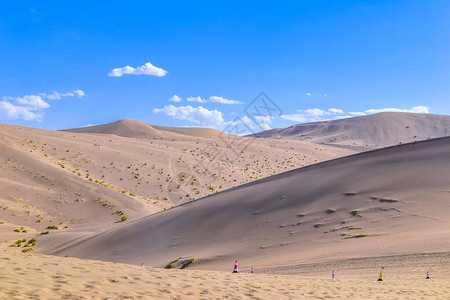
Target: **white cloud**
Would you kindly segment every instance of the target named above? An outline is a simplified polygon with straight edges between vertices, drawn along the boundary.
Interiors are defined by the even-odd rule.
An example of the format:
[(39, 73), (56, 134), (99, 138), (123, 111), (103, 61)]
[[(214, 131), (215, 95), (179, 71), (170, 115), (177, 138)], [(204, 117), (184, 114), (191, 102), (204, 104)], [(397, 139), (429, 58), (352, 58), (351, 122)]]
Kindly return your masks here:
[(231, 100), (223, 98), (224, 97), (214, 96), (210, 96), (209, 99), (210, 102), (214, 103), (231, 104), (243, 104), (243, 102), (235, 100)]
[(281, 115), (280, 117), (283, 119), (295, 122), (301, 123), (312, 122), (302, 114), (290, 114), (288, 115)]
[(22, 97), (2, 97), (2, 100), (7, 101), (11, 101), (26, 107), (29, 107), (35, 109), (45, 109), (51, 106), (48, 103), (42, 99), (42, 96), (36, 95), (26, 95)]
[(352, 116), (362, 116), (367, 114), (364, 112), (350, 112), (348, 113)]
[(343, 114), (344, 112), (343, 110), (335, 108), (331, 108), (327, 110), (323, 110), (318, 108), (310, 108), (312, 109), (301, 110), (297, 110), (297, 114), (283, 115), (279, 116), (284, 119), (296, 122), (312, 122), (321, 121), (325, 119), (327, 119), (323, 117), (339, 114)]
[(49, 108), (50, 104), (43, 99), (59, 100), (65, 97), (72, 97), (76, 95), (80, 98), (85, 95), (84, 91), (78, 89), (71, 92), (65, 93), (60, 93), (55, 90), (52, 94), (42, 93), (38, 95), (27, 95), (20, 97), (3, 96), (0, 102), (0, 119), (22, 119), (28, 121), (36, 120), (38, 121), (42, 120), (43, 114), (43, 110)]
[(115, 77), (120, 77), (126, 74), (137, 75), (150, 75), (154, 76), (161, 77), (165, 76), (168, 72), (165, 70), (161, 68), (157, 67), (153, 65), (149, 62), (147, 62), (147, 63), (139, 67), (135, 68), (128, 66), (128, 65), (124, 67), (118, 68), (114, 68), (108, 75), (108, 76)]
[(160, 109), (155, 108), (153, 111), (155, 113), (161, 113), (179, 120), (186, 120), (191, 122), (197, 124), (204, 126), (208, 126), (216, 128), (222, 128), (225, 123), (223, 117), (223, 113), (217, 110), (209, 110), (201, 106), (197, 107), (187, 106), (183, 106), (177, 107), (173, 105), (167, 105)]
[(334, 114), (342, 114), (345, 112), (341, 109), (332, 108), (328, 109), (328, 112), (330, 112)]
[(187, 100), (189, 102), (206, 103), (207, 101), (207, 100), (200, 98), (202, 97), (196, 96), (198, 97), (188, 97)]
[[(189, 102), (204, 103), (216, 103), (232, 105), (237, 104), (243, 104), (243, 102), (235, 100), (227, 99), (223, 97), (219, 96), (211, 96), (207, 98), (203, 98), (199, 96), (192, 96), (185, 99)], [(169, 99), (169, 101), (176, 102), (181, 102), (182, 100), (181, 98), (176, 95), (173, 96), (173, 97)]]
[(383, 112), (399, 112), (418, 113), (426, 113), (426, 114), (430, 113), (430, 108), (425, 106), (416, 106), (411, 109), (404, 109), (392, 108), (374, 109), (370, 109), (365, 111), (366, 114), (371, 114)]
[(317, 92), (319, 93), (313, 92), (315, 93), (309, 92), (304, 93), (305, 96), (310, 97), (310, 96), (317, 97), (327, 97), (327, 94), (325, 93)]
[(298, 112), (303, 113), (306, 115), (311, 116), (320, 116), (329, 115), (330, 113), (326, 111), (317, 108), (313, 108), (311, 109), (301, 110), (297, 110)]
[(271, 124), (274, 118), (275, 117), (269, 116), (257, 116), (255, 117), (260, 123), (258, 125), (265, 130), (267, 130), (272, 129), (269, 124)]
[[(263, 122), (258, 124), (253, 121), (248, 117), (246, 116), (242, 116), (244, 117), (236, 118), (235, 120), (228, 122), (229, 125), (233, 125), (238, 127), (239, 128), (239, 132), (235, 132), (235, 133), (231, 132), (229, 133), (241, 135), (246, 135), (261, 131), (261, 129), (265, 130), (269, 130), (272, 129), (268, 124)], [(260, 120), (264, 119), (264, 116), (261, 116)], [(240, 124), (245, 125), (243, 126), (239, 126)]]
[(36, 111), (36, 110), (29, 107), (24, 107), (15, 105), (9, 102), (4, 101), (0, 101), (0, 119), (22, 119), (26, 121), (39, 120), (43, 117), (40, 111)]
[(182, 98), (177, 95), (173, 95), (172, 97), (168, 99), (168, 101), (173, 102), (181, 102), (182, 100)]
[(84, 97), (86, 95), (85, 92), (80, 89), (77, 89), (72, 92), (75, 93), (78, 97), (79, 98)]
[(417, 106), (410, 109), (389, 108), (375, 109), (369, 109), (362, 112), (349, 112), (347, 113), (341, 109), (333, 108), (326, 110), (315, 108), (303, 110), (297, 110), (297, 113), (294, 114), (282, 115), (280, 117), (286, 120), (301, 123), (324, 121), (347, 118), (354, 116), (361, 116), (384, 112), (394, 112), (417, 113), (430, 113), (430, 108), (425, 106)]

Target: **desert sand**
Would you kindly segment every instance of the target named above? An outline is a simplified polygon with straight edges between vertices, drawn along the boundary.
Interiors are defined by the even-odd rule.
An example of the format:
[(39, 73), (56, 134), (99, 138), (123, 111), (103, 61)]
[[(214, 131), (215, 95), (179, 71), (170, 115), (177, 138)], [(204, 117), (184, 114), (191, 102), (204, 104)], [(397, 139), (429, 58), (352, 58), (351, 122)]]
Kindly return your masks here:
[(336, 120), (293, 125), (286, 128), (274, 129), (253, 134), (250, 136), (261, 138), (272, 138), (302, 140), (308, 140), (316, 143), (350, 147), (361, 149), (372, 149), (379, 148), (417, 141), (449, 136), (450, 134), (450, 116), (442, 115), (425, 114), (394, 112), (385, 112), (364, 116), (340, 119)]
[[(304, 298), (443, 299), (449, 294), (450, 236), (450, 137), (433, 139), (405, 144), (395, 135), (403, 130), (389, 132), (389, 138), (396, 146), (366, 151), (380, 146), (379, 142), (365, 146), (374, 134), (363, 129), (350, 145), (347, 138), (329, 145), (310, 138), (302, 140), (225, 136), (214, 130), (195, 128), (166, 128), (127, 119), (103, 125), (64, 131), (55, 131), (0, 124), (0, 249), (0, 298), (12, 299), (45, 298), (89, 299), (152, 298), (183, 299), (293, 299)], [(441, 134), (442, 128), (429, 121), (418, 127), (426, 136), (430, 133)], [(239, 260), (240, 274), (231, 274), (235, 258)], [(376, 282), (382, 266), (385, 281)], [(179, 269), (188, 261), (193, 262), (184, 269)], [(330, 138), (326, 129), (322, 138)], [(333, 269), (337, 278), (330, 279)], [(425, 280), (427, 270), (432, 278)], [(256, 274), (248, 274), (253, 266)], [(229, 142), (238, 142), (241, 148)]]
[(41, 245), (46, 253), (135, 264), (145, 260), (150, 266), (163, 267), (176, 258), (194, 258), (200, 263), (192, 268), (227, 270), (230, 261), (237, 259), (245, 261), (250, 265), (261, 268), (341, 259), (450, 251), (450, 138), (441, 138), (366, 152), (309, 166), (262, 179), (154, 214), (133, 221), (116, 228), (78, 238), (70, 242), (58, 243), (58, 236), (66, 237), (62, 234), (41, 238)]
[[(288, 141), (281, 143), (271, 140), (255, 143), (255, 139), (234, 137), (239, 145), (231, 147), (227, 135), (219, 138), (216, 130), (201, 128), (167, 128), (129, 120), (122, 120), (109, 124), (79, 129), (82, 133), (48, 130), (0, 124), (0, 247), (8, 247), (11, 243), (24, 238), (30, 239), (48, 231), (51, 236), (55, 231), (71, 233), (72, 229), (88, 234), (123, 225), (122, 218), (127, 217), (126, 222), (166, 209), (176, 205), (271, 175), (314, 163), (350, 154), (354, 151), (299, 141)], [(95, 133), (100, 126), (102, 133)], [(55, 225), (58, 229), (46, 229)]]
[[(0, 260), (2, 267), (0, 271), (0, 298), (9, 299), (446, 299), (450, 292), (449, 284), (450, 278), (447, 267), (450, 255), (446, 254), (404, 257), (393, 257), (382, 259), (385, 264), (383, 282), (376, 282), (381, 268), (376, 261), (357, 262), (343, 261), (333, 265), (298, 266), (294, 269), (302, 270), (302, 274), (264, 274), (255, 269), (255, 274), (250, 274), (248, 268), (237, 275), (230, 272), (187, 270), (170, 270), (72, 258), (64, 258), (35, 254), (22, 254), (0, 251)], [(333, 267), (341, 267), (335, 270), (335, 279), (330, 278)], [(431, 279), (425, 280), (426, 269), (430, 274)]]

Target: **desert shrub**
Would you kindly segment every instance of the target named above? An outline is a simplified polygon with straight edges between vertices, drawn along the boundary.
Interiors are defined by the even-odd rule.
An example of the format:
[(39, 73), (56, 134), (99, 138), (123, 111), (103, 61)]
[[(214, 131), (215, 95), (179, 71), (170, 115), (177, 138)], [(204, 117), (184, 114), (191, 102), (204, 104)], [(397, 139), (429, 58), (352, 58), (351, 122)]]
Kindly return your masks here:
[(172, 261), (165, 266), (166, 269), (170, 269), (173, 268), (175, 263), (179, 261), (179, 257), (178, 259), (176, 259)]
[(371, 235), (367, 233), (362, 233), (353, 235), (345, 234), (346, 233), (340, 235), (342, 236), (346, 239), (359, 238), (367, 237), (371, 236)]
[(122, 216), (121, 219), (122, 223), (123, 222), (127, 220), (127, 217), (126, 216)]
[(57, 226), (53, 225), (49, 226), (48, 225), (47, 229), (59, 230), (59, 228)]
[(352, 211), (349, 213), (353, 216), (360, 216), (359, 213), (359, 211), (355, 210), (353, 211)]
[(188, 260), (184, 261), (181, 267), (181, 269), (187, 268), (187, 267), (195, 261), (195, 258), (191, 258)]

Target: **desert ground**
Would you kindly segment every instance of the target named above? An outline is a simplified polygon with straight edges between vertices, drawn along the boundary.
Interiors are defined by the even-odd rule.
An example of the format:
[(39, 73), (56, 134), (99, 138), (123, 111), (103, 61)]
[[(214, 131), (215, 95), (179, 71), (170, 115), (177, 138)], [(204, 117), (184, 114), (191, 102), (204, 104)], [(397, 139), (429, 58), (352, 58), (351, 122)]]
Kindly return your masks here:
[[(351, 298), (356, 299), (444, 299), (449, 295), (450, 237), (450, 140), (446, 116), (420, 116), (395, 113), (348, 119), (343, 123), (306, 124), (301, 126), (315, 128), (312, 135), (241, 137), (224, 134), (212, 129), (163, 127), (130, 120), (124, 120), (92, 127), (55, 131), (0, 124), (0, 298), (13, 299), (121, 299), (155, 298), (180, 299), (299, 299)], [(331, 142), (330, 133), (336, 126), (347, 134)], [(233, 263), (237, 258), (241, 274), (232, 274)], [(385, 123), (402, 127), (397, 130), (386, 130)], [(376, 281), (383, 266), (384, 281)], [(409, 143), (405, 141), (404, 130), (408, 130)], [(382, 140), (394, 146), (384, 148)], [(432, 279), (424, 279), (428, 270)], [(330, 278), (333, 270), (337, 278)]]
[[(154, 127), (137, 121), (124, 120), (105, 125), (108, 133), (91, 133), (84, 132), (93, 128), (82, 128), (83, 133), (56, 131), (0, 124), (0, 247), (5, 248), (19, 239), (35, 237), (47, 232), (51, 235), (55, 232), (78, 230), (91, 233), (122, 225), (121, 219), (126, 216), (127, 222), (186, 202), (271, 175), (318, 162), (350, 154), (356, 151), (298, 141), (277, 142), (271, 139), (260, 141), (256, 144), (254, 139), (234, 137), (232, 141), (227, 139), (232, 136), (217, 137), (220, 132), (210, 129)], [(55, 225), (58, 229), (47, 229)]]
[(441, 138), (375, 150), (328, 161), (283, 173), (253, 182), (126, 223), (120, 226), (89, 235), (80, 232), (77, 238), (72, 240), (63, 232), (49, 236), (45, 235), (39, 240), (44, 253), (134, 264), (143, 261), (152, 266), (161, 267), (178, 258), (193, 258), (200, 263), (193, 268), (226, 270), (231, 260), (238, 259), (258, 267), (301, 264), (328, 260), (450, 251), (450, 207), (449, 202), (450, 188), (450, 138)]
[[(132, 265), (28, 253), (23, 254), (1, 251), (0, 256), (2, 267), (0, 271), (0, 298), (7, 299), (334, 299), (447, 299), (450, 292), (448, 267), (450, 254), (420, 255), (401, 257), (386, 257), (381, 259), (385, 265), (382, 283), (377, 281), (380, 272), (379, 261), (374, 260), (358, 261), (342, 261), (326, 264), (321, 264), (292, 267), (284, 271), (292, 274), (283, 274), (283, 270), (277, 270), (277, 274), (261, 273), (259, 269), (255, 269), (255, 273), (251, 275), (248, 268), (237, 274), (232, 274), (233, 261), (229, 272), (197, 270), (170, 270)], [(335, 270), (335, 279), (331, 278), (331, 271)], [(425, 279), (427, 269), (431, 279)]]

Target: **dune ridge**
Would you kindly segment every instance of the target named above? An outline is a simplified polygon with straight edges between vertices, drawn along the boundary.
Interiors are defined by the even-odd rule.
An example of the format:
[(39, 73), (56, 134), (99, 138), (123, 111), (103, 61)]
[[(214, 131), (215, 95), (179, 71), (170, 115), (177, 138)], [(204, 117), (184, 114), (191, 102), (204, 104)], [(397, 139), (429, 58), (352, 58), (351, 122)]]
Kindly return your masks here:
[(66, 132), (100, 134), (113, 134), (119, 136), (131, 138), (144, 138), (149, 139), (166, 137), (164, 138), (179, 138), (182, 136), (209, 138), (215, 138), (225, 134), (217, 130), (209, 128), (181, 127), (168, 127), (153, 125), (135, 120), (122, 119), (117, 121), (105, 124), (69, 129), (61, 130)]

